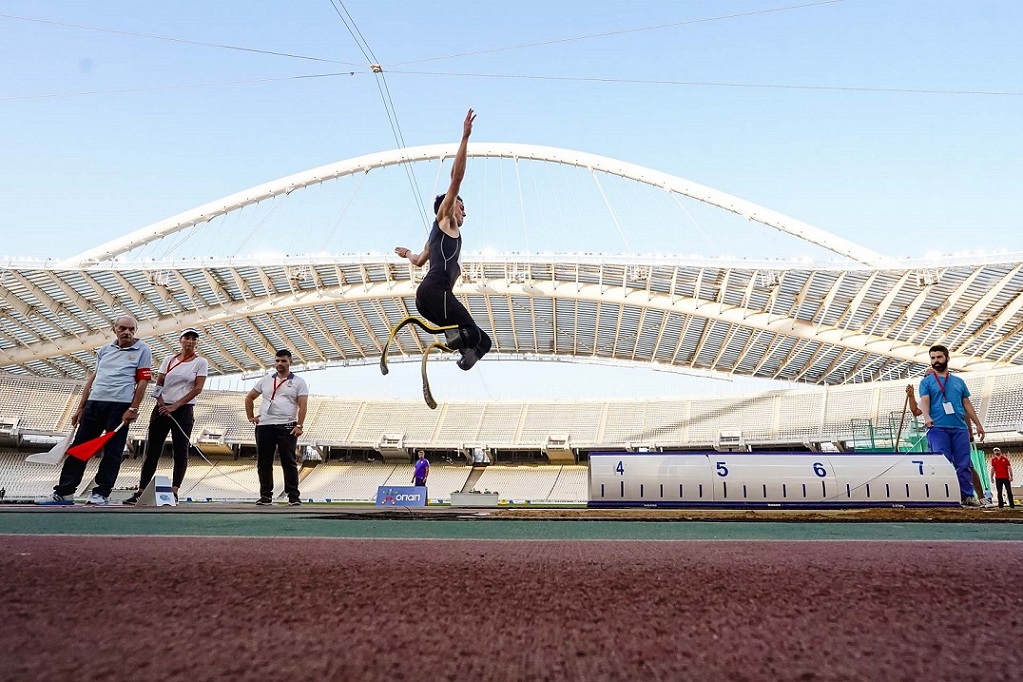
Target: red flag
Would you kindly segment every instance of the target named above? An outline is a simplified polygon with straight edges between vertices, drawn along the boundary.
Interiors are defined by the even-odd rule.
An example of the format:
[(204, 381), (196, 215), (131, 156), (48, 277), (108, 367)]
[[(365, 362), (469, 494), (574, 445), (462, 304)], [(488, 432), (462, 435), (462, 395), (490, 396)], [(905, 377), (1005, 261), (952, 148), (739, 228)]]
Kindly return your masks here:
[(87, 461), (104, 447), (107, 442), (112, 439), (116, 432), (122, 428), (125, 424), (123, 421), (118, 427), (96, 438), (81, 443), (67, 449), (67, 455), (71, 456), (83, 461)]

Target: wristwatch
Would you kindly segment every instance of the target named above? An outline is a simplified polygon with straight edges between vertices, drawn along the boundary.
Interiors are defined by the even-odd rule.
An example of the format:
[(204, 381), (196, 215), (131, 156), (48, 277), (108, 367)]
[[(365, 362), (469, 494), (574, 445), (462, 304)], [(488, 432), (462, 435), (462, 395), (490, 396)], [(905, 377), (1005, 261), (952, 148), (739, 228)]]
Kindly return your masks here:
[(139, 412), (139, 409), (136, 407), (131, 407), (127, 408), (127, 411), (131, 411), (137, 413)]

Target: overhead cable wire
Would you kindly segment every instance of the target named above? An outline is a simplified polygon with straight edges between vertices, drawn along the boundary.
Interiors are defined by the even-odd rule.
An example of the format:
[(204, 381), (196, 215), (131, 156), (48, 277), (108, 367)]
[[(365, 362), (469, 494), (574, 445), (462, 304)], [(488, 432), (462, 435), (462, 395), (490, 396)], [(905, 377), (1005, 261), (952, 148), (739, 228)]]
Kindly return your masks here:
[[(395, 141), (399, 148), (404, 151), (406, 147), (394, 104), (389, 91), (383, 71), (375, 54), (362, 34), (353, 18), (341, 0), (330, 0), (331, 5), (369, 64), (371, 70), (376, 76), (377, 85)], [(429, 233), (429, 219), (424, 206), (424, 201), (407, 160), (400, 163), (404, 169), (412, 191), (418, 212), (423, 222), (424, 229)]]
[[(330, 0), (331, 5), (346, 28), (359, 49), (362, 53), (367, 62), (371, 64), (375, 62), (370, 53), (368, 45), (364, 45), (364, 41), (357, 36), (355, 31), (342, 13), (341, 9), (339, 9), (335, 0)], [(344, 14), (348, 14), (346, 8)]]
[(602, 77), (582, 77), (527, 74), (509, 74), (462, 72), (438, 72), (395, 70), (389, 72), (404, 75), (416, 75), (532, 80), (564, 82), (614, 83), (625, 84), (714, 87), (733, 88), (852, 92), (907, 94), (1003, 96), (1023, 97), (1023, 91), (971, 90), (924, 88), (905, 88), (858, 86), (801, 85), (787, 84), (765, 84), (709, 81), (686, 81), (647, 79), (633, 79)]
[(33, 95), (18, 95), (6, 97), (0, 97), (0, 101), (12, 101), (100, 95), (111, 94), (122, 94), (142, 92), (180, 90), (185, 89), (252, 84), (344, 76), (354, 76), (357, 72), (352, 71), (348, 72), (337, 72), (314, 74), (304, 74), (291, 76), (199, 83), (156, 86), (146, 86), (130, 88), (120, 88), (105, 90), (37, 94)]
[(359, 181), (352, 193), (343, 207), (335, 222), (333, 227), (328, 233), (322, 244), (321, 250), (327, 251), (330, 241), (340, 227), (342, 221), (353, 203), (368, 175), (368, 171), (361, 174)]
[(518, 195), (521, 214), (526, 247), (527, 252), (531, 252), (529, 237), (528, 224), (521, 179), (519, 171), (519, 161), (516, 157), (513, 162), (515, 171), (516, 187), (518, 191)]
[(192, 45), (290, 58), (313, 61), (358, 66), (355, 63), (291, 53), (217, 43), (212, 43), (187, 39), (128, 31), (124, 30), (69, 23), (53, 20), (0, 13), (0, 18), (38, 23), (76, 29), (93, 31)]
[(626, 247), (627, 253), (632, 253), (631, 248), (616, 214), (604, 189), (595, 170), (591, 169), (591, 175), (597, 187), (614, 224)]
[(844, 2), (846, 0), (823, 0), (818, 2), (764, 9), (668, 23), (651, 26), (617, 30), (585, 35), (561, 38), (510, 46), (485, 49), (394, 63), (387, 66), (389, 67), (409, 65), (455, 58), (552, 45), (627, 34), (657, 30), (757, 15), (802, 9)]

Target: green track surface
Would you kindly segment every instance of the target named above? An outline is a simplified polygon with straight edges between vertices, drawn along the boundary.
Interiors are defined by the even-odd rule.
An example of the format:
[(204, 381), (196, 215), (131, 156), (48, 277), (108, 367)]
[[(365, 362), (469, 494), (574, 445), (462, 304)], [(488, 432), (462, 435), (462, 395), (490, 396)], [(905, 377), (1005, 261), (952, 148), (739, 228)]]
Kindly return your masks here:
[(0, 534), (167, 536), (394, 538), (525, 540), (825, 540), (954, 541), (999, 540), (1023, 541), (1023, 525), (1014, 523), (884, 523), (693, 521), (645, 522), (621, 521), (501, 520), (454, 520), (339, 518), (324, 514), (286, 513), (175, 513), (170, 511), (151, 513), (127, 513), (98, 510), (54, 510), (34, 513), (0, 512)]

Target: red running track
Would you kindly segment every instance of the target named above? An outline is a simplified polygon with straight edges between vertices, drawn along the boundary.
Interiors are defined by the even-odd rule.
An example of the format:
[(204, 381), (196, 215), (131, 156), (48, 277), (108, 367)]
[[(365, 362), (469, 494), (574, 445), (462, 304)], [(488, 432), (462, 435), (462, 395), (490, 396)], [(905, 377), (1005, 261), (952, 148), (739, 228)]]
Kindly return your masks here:
[(381, 540), (6, 536), (1, 538), (0, 680), (571, 680), (788, 679), (955, 680), (1006, 679), (1018, 675), (1023, 659), (1021, 543), (718, 542)]

